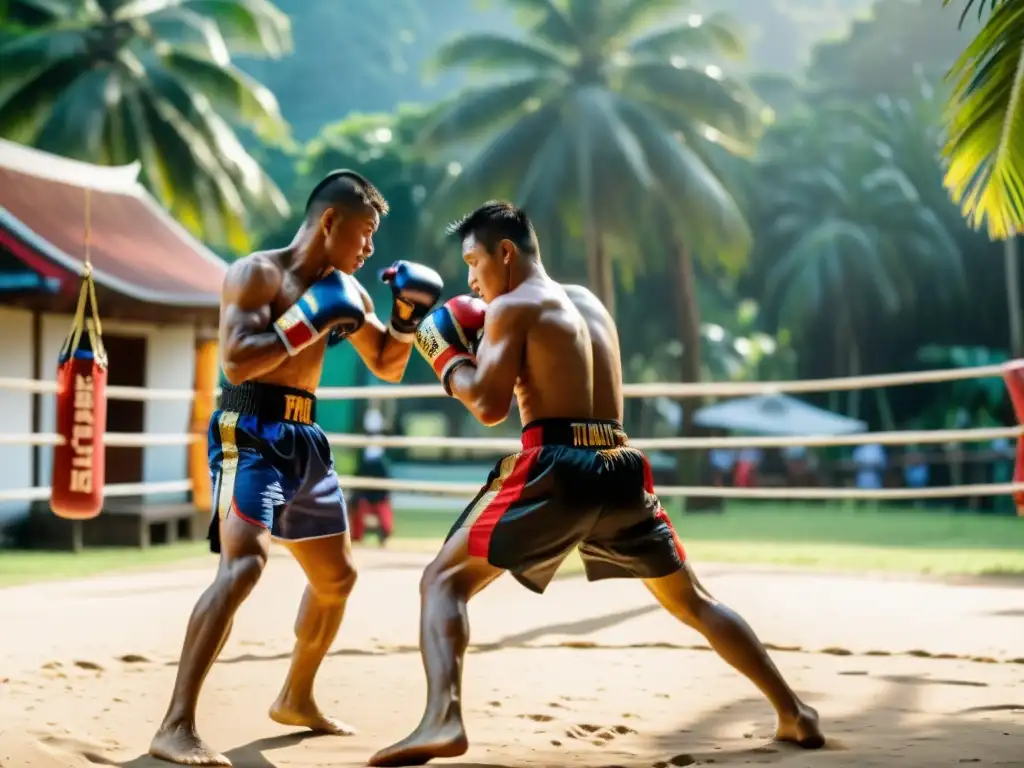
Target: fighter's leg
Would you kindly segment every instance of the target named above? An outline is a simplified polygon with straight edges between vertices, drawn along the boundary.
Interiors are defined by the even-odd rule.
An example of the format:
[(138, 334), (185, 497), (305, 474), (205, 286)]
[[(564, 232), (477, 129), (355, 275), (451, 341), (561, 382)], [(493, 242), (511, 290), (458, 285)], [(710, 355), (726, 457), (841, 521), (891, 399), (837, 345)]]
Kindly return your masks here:
[(386, 544), (387, 539), (391, 537), (394, 527), (394, 520), (393, 509), (389, 498), (385, 498), (375, 504), (375, 510), (378, 521), (378, 536), (381, 547)]
[(427, 677), (428, 692), (426, 709), (419, 725), (409, 737), (376, 753), (369, 761), (369, 766), (402, 766), (421, 765), (433, 758), (459, 756), (469, 748), (461, 708), (462, 673), (464, 657), (469, 641), (467, 601), (504, 572), (488, 563), (485, 559), (471, 556), (468, 550), (470, 527), (463, 527), (454, 532), (432, 563), (426, 568), (421, 581), (421, 621), (420, 636), (421, 654)]
[(313, 688), (315, 676), (340, 627), (347, 601), (356, 581), (356, 571), (352, 559), (351, 542), (347, 533), (317, 538), (282, 542), (290, 551), (304, 571), (308, 580), (295, 624), (296, 641), (288, 674), (280, 694), (270, 710), (270, 718), (285, 725), (305, 727), (322, 732), (352, 736), (356, 732), (345, 724), (322, 713), (315, 702)]
[(212, 665), (227, 639), (235, 612), (256, 584), (266, 564), (269, 550), (270, 530), (230, 513), (219, 522), (221, 558), (214, 580), (197, 602), (190, 618), (182, 650), (169, 708), (151, 744), (149, 753), (155, 757), (184, 765), (231, 765), (230, 761), (204, 743), (198, 735), (195, 722), (197, 701), (202, 684)]
[(674, 616), (704, 636), (721, 658), (746, 676), (763, 692), (777, 712), (778, 721), (776, 740), (795, 743), (806, 748), (819, 748), (825, 744), (817, 712), (801, 700), (785, 681), (761, 642), (743, 618), (711, 596), (702, 586), (687, 563), (667, 577), (644, 579), (645, 585), (662, 605)]
[(365, 498), (359, 498), (355, 504), (350, 506), (349, 524), (350, 528), (351, 540), (355, 542), (361, 542), (364, 536), (366, 515), (369, 504)]

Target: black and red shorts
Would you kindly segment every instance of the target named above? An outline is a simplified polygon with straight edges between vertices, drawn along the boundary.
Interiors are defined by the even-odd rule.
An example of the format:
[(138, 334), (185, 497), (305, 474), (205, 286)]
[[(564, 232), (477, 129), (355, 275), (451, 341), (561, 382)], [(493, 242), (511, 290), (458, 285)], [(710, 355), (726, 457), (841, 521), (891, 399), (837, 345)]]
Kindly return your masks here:
[(460, 516), (448, 536), (468, 527), (468, 554), (485, 559), (493, 566), (510, 571), (525, 587), (542, 594), (567, 554), (578, 546), (588, 580), (612, 578), (656, 578), (672, 574), (684, 565), (685, 551), (654, 491), (650, 464), (643, 452), (630, 447), (620, 424), (616, 421), (547, 419), (529, 423), (522, 432), (522, 450), (497, 462), (482, 489)]

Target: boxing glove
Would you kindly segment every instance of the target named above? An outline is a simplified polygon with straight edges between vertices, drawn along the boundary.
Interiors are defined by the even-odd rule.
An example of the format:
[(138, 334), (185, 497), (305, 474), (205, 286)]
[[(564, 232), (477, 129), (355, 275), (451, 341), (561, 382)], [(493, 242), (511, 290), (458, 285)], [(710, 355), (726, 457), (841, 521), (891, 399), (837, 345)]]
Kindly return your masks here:
[(289, 354), (294, 356), (329, 332), (341, 339), (360, 329), (365, 321), (365, 307), (361, 296), (353, 284), (340, 272), (335, 270), (309, 287), (305, 293), (274, 322), (273, 327), (285, 346)]
[(452, 395), (449, 381), (452, 374), (458, 367), (474, 361), (483, 331), (486, 309), (486, 303), (473, 296), (466, 295), (453, 298), (427, 316), (416, 331), (415, 342), (417, 349), (432, 367), (448, 395)]
[(382, 273), (381, 280), (392, 288), (393, 299), (392, 310), (388, 327), (390, 334), (398, 340), (407, 343), (414, 343), (415, 333), (420, 324), (437, 302), (443, 288), (443, 280), (435, 270), (420, 264), (403, 261), (397, 261)]

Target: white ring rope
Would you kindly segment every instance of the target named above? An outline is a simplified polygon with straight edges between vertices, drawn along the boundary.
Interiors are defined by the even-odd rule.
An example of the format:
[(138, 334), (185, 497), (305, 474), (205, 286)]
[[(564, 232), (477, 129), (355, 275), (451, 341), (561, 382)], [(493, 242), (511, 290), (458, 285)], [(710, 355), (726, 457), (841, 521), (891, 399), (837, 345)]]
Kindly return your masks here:
[[(118, 386), (114, 385), (106, 388), (107, 399), (134, 401), (164, 400), (169, 401), (192, 400), (196, 395), (195, 390), (175, 389), (161, 389), (138, 387)], [(37, 380), (0, 377), (0, 390), (18, 391), (35, 394), (57, 394), (56, 380)], [(219, 388), (215, 393), (219, 395)]]
[[(206, 435), (192, 434), (118, 433), (106, 433), (103, 439), (106, 447), (152, 447), (185, 445), (206, 440)], [(65, 441), (59, 434), (15, 434), (0, 434), (0, 445), (26, 445), (49, 446), (61, 445)]]
[[(813, 447), (862, 445), (875, 443), (887, 445), (970, 442), (986, 442), (1000, 438), (1015, 439), (1021, 437), (1023, 427), (917, 431), (898, 431), (837, 435), (811, 435), (778, 437), (650, 438), (629, 438), (629, 445), (643, 451), (729, 448)], [(328, 433), (327, 438), (332, 445), (345, 447), (420, 448), (448, 448), (473, 451), (511, 453), (521, 449), (520, 440), (513, 438), (485, 438), (421, 437)]]
[[(892, 445), (921, 444), (970, 443), (986, 442), (998, 439), (1016, 439), (1021, 437), (1024, 427), (874, 432), (842, 435), (811, 435), (778, 437), (650, 438), (630, 438), (630, 446), (646, 451), (730, 448), (823, 447), (873, 444)], [(521, 449), (521, 442), (514, 438), (467, 438), (436, 436), (411, 436), (327, 433), (330, 445), (349, 448), (377, 447), (400, 449), (446, 448), (485, 453), (510, 453)], [(150, 447), (185, 445), (206, 440), (206, 434), (107, 433), (103, 438), (107, 447)], [(57, 445), (63, 442), (58, 434), (0, 434), (0, 445)]]
[[(142, 483), (127, 483), (106, 485), (104, 489), (104, 497), (140, 496), (182, 493), (190, 491), (193, 485), (190, 480)], [(48, 486), (8, 490), (0, 490), (0, 503), (50, 500), (51, 490)]]
[[(1006, 366), (991, 365), (977, 367), (810, 380), (755, 382), (652, 383), (623, 385), (623, 396), (628, 397), (656, 397), (735, 396), (836, 391), (946, 382), (979, 378), (1001, 377)], [(444, 390), (437, 384), (420, 385), (394, 385), (355, 387), (327, 387), (317, 390), (317, 397), (324, 400), (393, 399), (416, 397), (446, 397)], [(192, 400), (196, 395), (196, 391), (185, 389), (155, 389), (140, 387), (108, 386), (106, 395), (111, 399), (142, 401), (155, 400)], [(52, 381), (0, 377), (0, 389), (42, 394), (56, 393), (56, 383)]]
[[(743, 488), (704, 486), (661, 486), (656, 489), (657, 496), (666, 498), (677, 497), (741, 499), (818, 500), (826, 501), (935, 499), (965, 497), (998, 496), (1024, 492), (1024, 483), (1002, 483), (998, 484), (975, 484), (912, 489), (908, 488), (866, 489), (828, 487), (822, 488)], [(480, 485), (475, 483), (456, 483), (349, 476), (339, 476), (338, 481), (345, 490), (375, 490), (436, 495), (472, 497), (480, 491)], [(142, 496), (183, 493), (191, 491), (191, 481), (184, 480), (166, 482), (113, 484), (105, 487), (104, 497)], [(49, 500), (50, 488), (40, 487), (0, 491), (0, 503)]]
[[(625, 397), (741, 396), (745, 395), (837, 391), (997, 377), (1020, 363), (883, 375), (782, 382), (737, 382), (633, 384), (622, 386)], [(884, 432), (841, 435), (813, 435), (778, 437), (644, 438), (630, 440), (630, 444), (641, 450), (671, 450), (723, 448), (848, 446), (870, 444), (944, 444), (1021, 438), (1022, 427), (1006, 428)], [(870, 500), (933, 499), (1024, 494), (1024, 483), (1000, 483), (921, 488), (858, 489), (854, 488), (761, 488), (664, 486), (657, 489), (659, 496), (746, 499), (826, 500)], [(331, 445), (356, 448), (373, 446), (396, 448), (452, 448), (479, 452), (510, 453), (521, 449), (517, 439), (388, 436), (357, 434), (328, 434)], [(477, 483), (453, 483), (350, 476), (340, 476), (342, 488), (471, 497), (479, 491)], [(330, 387), (317, 390), (318, 397), (327, 400), (380, 399), (447, 396), (438, 384), (358, 387)], [(105, 445), (113, 447), (182, 446), (205, 440), (205, 434), (145, 434), (109, 433), (104, 436)], [(142, 496), (191, 492), (191, 480), (163, 482), (110, 484), (104, 488), (104, 497)], [(194, 399), (196, 391), (112, 386), (106, 389), (109, 399), (141, 401)], [(40, 394), (55, 394), (56, 382), (0, 377), (0, 389)], [(63, 439), (57, 434), (0, 434), (0, 445), (58, 445)], [(49, 500), (50, 487), (0, 490), (0, 503)]]
[[(904, 488), (882, 489), (828, 488), (741, 488), (706, 486), (659, 486), (654, 490), (659, 497), (681, 497), (807, 500), (869, 500), (947, 498), (1006, 495), (1024, 491), (1024, 483), (1004, 483), (1000, 484), (977, 484), (914, 489)], [(339, 476), (339, 482), (344, 488), (461, 496), (473, 496), (480, 492), (480, 485), (473, 483), (457, 483), (349, 476)]]

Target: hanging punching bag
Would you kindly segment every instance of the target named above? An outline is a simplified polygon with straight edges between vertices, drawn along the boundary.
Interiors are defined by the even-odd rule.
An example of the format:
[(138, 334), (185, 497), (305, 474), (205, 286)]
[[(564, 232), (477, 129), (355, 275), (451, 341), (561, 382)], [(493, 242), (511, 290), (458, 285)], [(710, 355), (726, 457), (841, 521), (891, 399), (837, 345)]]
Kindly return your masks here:
[[(1024, 425), (1024, 360), (1017, 360), (1006, 364), (1003, 368), (1003, 376), (1014, 410), (1019, 425)], [(1017, 437), (1016, 457), (1013, 476), (1013, 484), (1024, 484), (1024, 439)], [(1019, 515), (1024, 517), (1024, 493), (1016, 492), (1013, 497)]]
[(56, 430), (60, 438), (53, 453), (50, 508), (57, 517), (73, 520), (90, 519), (99, 514), (102, 508), (105, 477), (104, 435), (106, 426), (106, 410), (107, 359), (103, 342), (91, 266), (87, 260), (76, 313), (58, 360), (56, 404)]

